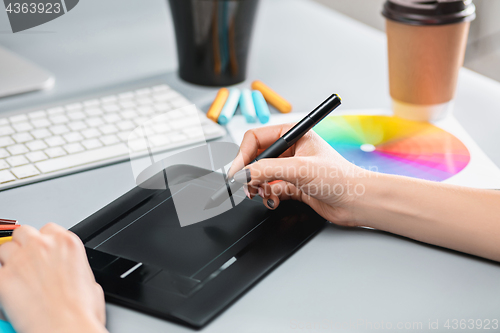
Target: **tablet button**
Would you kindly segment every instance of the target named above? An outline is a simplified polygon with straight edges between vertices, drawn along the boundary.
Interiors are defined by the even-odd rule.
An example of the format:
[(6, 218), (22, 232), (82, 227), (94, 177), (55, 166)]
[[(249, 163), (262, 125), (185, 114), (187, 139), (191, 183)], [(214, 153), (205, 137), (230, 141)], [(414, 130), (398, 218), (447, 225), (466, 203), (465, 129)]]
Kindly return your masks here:
[(178, 294), (185, 296), (189, 295), (194, 288), (200, 283), (200, 281), (183, 276), (179, 275), (163, 270), (148, 281), (145, 284), (149, 286), (155, 287), (160, 289)]
[(109, 265), (103, 270), (104, 273), (114, 277), (118, 277), (119, 278), (125, 274), (125, 277), (133, 272), (132, 268), (136, 267), (137, 268), (141, 266), (138, 266), (140, 263), (123, 258), (119, 258), (113, 262)]
[[(159, 272), (161, 271), (161, 268), (154, 266), (146, 264), (143, 264), (138, 267), (132, 271), (129, 270), (127, 275), (125, 276), (121, 275), (120, 277), (124, 279), (127, 279), (127, 281), (132, 281), (142, 283), (146, 282), (147, 280), (151, 278)], [(131, 269), (134, 268), (133, 266)]]

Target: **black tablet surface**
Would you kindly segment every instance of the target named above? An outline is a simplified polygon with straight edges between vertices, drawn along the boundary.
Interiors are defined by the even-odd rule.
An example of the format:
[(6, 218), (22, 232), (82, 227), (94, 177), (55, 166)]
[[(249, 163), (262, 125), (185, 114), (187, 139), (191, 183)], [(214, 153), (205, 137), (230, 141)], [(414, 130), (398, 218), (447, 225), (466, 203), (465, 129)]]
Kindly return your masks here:
[[(157, 316), (197, 327), (203, 326), (281, 262), (324, 226), (326, 221), (304, 204), (284, 201), (276, 211), (270, 211), (263, 206), (260, 197), (253, 200), (241, 197), (237, 206), (207, 220), (181, 227), (174, 202), (177, 195), (193, 199), (193, 207), (200, 194), (212, 194), (220, 185), (220, 174), (190, 166), (170, 167), (168, 181), (176, 184), (176, 190), (166, 189), (145, 189), (149, 186), (137, 187), (70, 229), (81, 238), (85, 245), (89, 261), (98, 283), (103, 287), (107, 300)], [(164, 173), (160, 172), (148, 181), (166, 181)]]

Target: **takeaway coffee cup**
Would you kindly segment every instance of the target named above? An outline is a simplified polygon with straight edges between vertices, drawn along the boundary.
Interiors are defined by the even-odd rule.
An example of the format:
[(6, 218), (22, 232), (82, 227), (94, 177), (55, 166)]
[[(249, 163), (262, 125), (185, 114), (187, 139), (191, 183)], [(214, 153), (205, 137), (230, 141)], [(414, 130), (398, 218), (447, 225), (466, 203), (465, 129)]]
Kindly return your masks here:
[(248, 54), (254, 20), (259, 0), (169, 0), (171, 12), (175, 28), (180, 77), (190, 83), (209, 86), (226, 86), (235, 84), (245, 80)]
[(451, 111), (459, 70), (463, 64), (470, 22), (475, 18), (475, 7), (471, 0), (439, 0), (435, 1), (403, 0), (386, 0), (382, 13), (386, 18), (386, 28), (388, 43), (390, 93), (393, 101), (394, 115), (413, 120), (424, 121), (431, 121), (443, 118)]

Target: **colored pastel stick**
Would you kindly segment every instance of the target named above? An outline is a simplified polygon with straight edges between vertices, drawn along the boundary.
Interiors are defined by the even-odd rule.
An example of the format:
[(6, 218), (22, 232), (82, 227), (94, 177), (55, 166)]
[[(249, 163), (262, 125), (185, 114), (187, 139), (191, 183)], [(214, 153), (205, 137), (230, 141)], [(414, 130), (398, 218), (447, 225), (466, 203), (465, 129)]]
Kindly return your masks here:
[(241, 94), (240, 101), (240, 109), (245, 118), (248, 123), (254, 123), (257, 121), (257, 117), (255, 107), (253, 100), (252, 93), (249, 89), (244, 89)]
[(0, 240), (0, 245), (4, 244), (5, 243), (10, 242), (12, 239), (11, 235), (10, 237), (1, 237)]
[(18, 221), (16, 220), (4, 219), (0, 219), (0, 225), (13, 225), (17, 224)]
[(207, 117), (212, 120), (212, 121), (217, 122), (220, 114), (228, 98), (229, 94), (229, 90), (227, 88), (223, 88), (218, 91), (217, 95), (209, 109), (207, 113)]
[(12, 236), (13, 230), (0, 230), (0, 238), (4, 237), (8, 237)]
[(254, 81), (252, 84), (252, 89), (260, 91), (263, 95), (266, 101), (273, 106), (282, 113), (288, 113), (292, 111), (292, 105), (286, 100), (276, 92), (262, 82), (260, 81)]
[(253, 101), (255, 106), (256, 113), (259, 120), (262, 124), (269, 122), (270, 117), (270, 113), (269, 108), (263, 94), (259, 91), (256, 90), (252, 92)]
[(20, 227), (20, 225), (0, 225), (0, 231), (3, 230), (13, 230)]
[(231, 88), (229, 91), (229, 96), (219, 116), (218, 120), (219, 124), (225, 125), (226, 124), (231, 120), (238, 106), (239, 101), (241, 93), (239, 89), (235, 88)]

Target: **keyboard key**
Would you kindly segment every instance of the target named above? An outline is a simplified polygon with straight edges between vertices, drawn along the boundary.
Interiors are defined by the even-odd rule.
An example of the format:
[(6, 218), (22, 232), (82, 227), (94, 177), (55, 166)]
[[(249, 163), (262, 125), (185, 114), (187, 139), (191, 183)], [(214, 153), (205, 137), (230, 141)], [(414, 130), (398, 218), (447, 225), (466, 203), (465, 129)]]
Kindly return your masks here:
[(139, 126), (146, 122), (150, 120), (148, 117), (138, 117), (134, 119), (133, 118), (134, 123), (138, 126)]
[(107, 104), (102, 107), (102, 108), (105, 112), (109, 113), (116, 112), (120, 110), (120, 107), (116, 104)]
[(46, 137), (45, 142), (51, 147), (57, 147), (66, 144), (66, 141), (60, 136), (55, 136), (47, 138)]
[(166, 103), (156, 103), (154, 106), (155, 111), (160, 112), (167, 112), (172, 110), (171, 106)]
[(93, 108), (85, 109), (85, 113), (89, 116), (98, 116), (103, 114), (104, 113), (102, 109), (95, 107)]
[(44, 141), (40, 140), (35, 140), (37, 141), (33, 141), (26, 143), (26, 145), (31, 151), (35, 151), (42, 150), (48, 148), (47, 144)]
[(185, 118), (183, 119), (176, 120), (169, 122), (170, 126), (174, 129), (184, 129), (190, 127), (196, 126), (197, 124), (200, 128), (201, 125), (199, 119), (195, 118)]
[(130, 99), (134, 98), (134, 93), (132, 92), (124, 92), (126, 93), (122, 93), (118, 95), (119, 99), (122, 100)]
[(183, 118), (183, 116), (184, 116), (182, 112), (178, 110), (173, 110), (165, 114), (169, 117), (168, 118), (173, 120)]
[(0, 158), (4, 158), (10, 156), (10, 155), (6, 149), (2, 148), (0, 148)]
[(3, 136), (9, 135), (14, 133), (15, 132), (13, 128), (9, 126), (0, 126), (0, 137)]
[(137, 98), (137, 103), (141, 105), (148, 105), (153, 104), (154, 100), (148, 97)]
[(167, 145), (171, 141), (164, 135), (155, 135), (149, 139), (152, 144), (156, 147)]
[(88, 127), (84, 122), (80, 121), (75, 121), (68, 124), (66, 125), (73, 131), (80, 131), (87, 128)]
[(66, 133), (68, 133), (70, 130), (67, 126), (63, 125), (55, 125), (57, 126), (52, 126), (48, 129), (55, 135), (60, 135)]
[(128, 120), (127, 120), (117, 123), (116, 125), (121, 131), (130, 130), (134, 129), (136, 126), (134, 123)]
[(73, 154), (79, 152), (86, 150), (85, 149), (81, 144), (77, 143), (73, 143), (63, 146), (63, 147), (67, 152), (69, 154)]
[(115, 135), (107, 135), (100, 138), (101, 142), (105, 145), (112, 145), (120, 142), (119, 138)]
[(34, 119), (43, 118), (47, 116), (47, 113), (45, 111), (41, 110), (39, 111), (37, 111), (29, 113), (28, 116), (30, 119)]
[(70, 132), (72, 133), (68, 133), (64, 135), (63, 134), (63, 138), (69, 143), (78, 142), (83, 140), (85, 138), (78, 132)]
[(144, 88), (142, 89), (136, 90), (135, 93), (138, 97), (139, 96), (149, 95), (152, 91), (150, 88)]
[(100, 101), (96, 99), (92, 99), (94, 100), (88, 100), (84, 102), (83, 103), (84, 107), (94, 107), (99, 105), (100, 103)]
[(117, 100), (117, 96), (111, 95), (109, 96), (107, 96), (100, 99), (101, 103), (109, 103), (116, 102)]
[(16, 144), (18, 145), (13, 145), (6, 148), (12, 156), (13, 155), (18, 155), (23, 154), (29, 152), (28, 148), (25, 145), (21, 144)]
[(19, 123), (15, 123), (11, 126), (18, 132), (23, 132), (28, 131), (33, 129), (33, 127), (30, 123), (26, 122), (17, 122)]
[(85, 119), (87, 117), (86, 114), (80, 111), (76, 111), (74, 112), (70, 112), (68, 113), (68, 117), (72, 120), (78, 120)]
[(147, 145), (146, 141), (142, 138), (139, 139), (131, 140), (128, 141), (128, 147), (133, 151), (142, 151), (147, 149)]
[(36, 119), (31, 121), (31, 124), (36, 128), (44, 128), (52, 125), (52, 124), (48, 119), (42, 118), (40, 119)]
[(99, 117), (94, 117), (90, 118), (85, 121), (88, 126), (93, 127), (97, 127), (103, 125), (104, 123), (103, 119)]
[(168, 124), (164, 123), (158, 123), (160, 124), (155, 124), (152, 126), (154, 131), (157, 133), (165, 133), (170, 131), (171, 129), (171, 128)]
[(0, 171), (0, 184), (1, 184), (16, 180), (15, 176), (9, 171), (5, 170), (6, 171)]
[(128, 154), (128, 148), (124, 143), (115, 145), (103, 147), (101, 148), (83, 152), (58, 158), (40, 162), (35, 164), (38, 169), (44, 173), (54, 172), (99, 161), (126, 155)]
[(81, 133), (84, 137), (88, 139), (97, 137), (101, 136), (101, 134), (98, 129), (93, 128), (89, 128), (91, 129), (88, 129), (81, 131)]
[(52, 136), (53, 135), (49, 130), (45, 129), (38, 129), (30, 132), (32, 136), (33, 136), (37, 139), (41, 139)]
[(0, 170), (2, 170), (10, 168), (10, 166), (5, 160), (1, 159), (0, 160)]
[(99, 130), (104, 134), (111, 134), (115, 133), (119, 131), (117, 127), (111, 124), (107, 124), (109, 125), (106, 125), (99, 127)]
[(142, 107), (138, 107), (137, 110), (140, 114), (144, 116), (149, 115), (154, 113), (154, 109), (152, 107), (148, 106), (140, 106)]
[(188, 137), (192, 139), (195, 138), (204, 138), (204, 133), (201, 127), (194, 127), (192, 128), (188, 128), (183, 130), (183, 133), (187, 135)]
[(192, 105), (193, 104), (184, 98), (182, 97), (170, 101), (170, 104), (175, 108), (181, 108), (190, 105)]
[(26, 157), (21, 155), (19, 156), (12, 156), (6, 159), (7, 162), (13, 167), (15, 167), (27, 164), (30, 162), (25, 158)]
[(135, 110), (129, 109), (122, 111), (120, 114), (123, 119), (132, 119), (138, 116), (138, 114)]
[(102, 117), (107, 123), (112, 124), (113, 124), (123, 119), (117, 114), (109, 114)]
[(67, 123), (69, 120), (67, 116), (60, 114), (62, 115), (57, 115), (49, 117), (50, 121), (54, 124), (60, 124)]
[(122, 141), (126, 141), (127, 142), (130, 138), (129, 137), (131, 133), (131, 131), (124, 131), (122, 132), (121, 132), (117, 134), (118, 138)]
[(83, 105), (80, 103), (71, 103), (73, 104), (69, 104), (65, 106), (65, 109), (68, 111), (74, 111), (79, 110), (83, 108)]
[(177, 133), (170, 135), (167, 137), (173, 142), (179, 142), (187, 140), (187, 136), (183, 134)]
[(152, 88), (153, 92), (160, 92), (165, 91), (170, 89), (167, 85), (161, 84), (163, 85), (159, 85), (155, 86)]
[(45, 150), (45, 152), (50, 158), (54, 158), (66, 155), (66, 152), (60, 147), (53, 147), (55, 148), (50, 148)]
[(89, 150), (101, 147), (104, 145), (97, 139), (90, 139), (88, 140), (82, 141), (81, 143), (85, 148)]
[(28, 117), (24, 114), (19, 115), (11, 116), (9, 119), (11, 123), (22, 122), (24, 122), (28, 120)]
[(154, 100), (160, 102), (167, 101), (177, 97), (182, 96), (176, 92), (172, 90), (168, 90), (160, 93), (154, 94), (153, 97)]
[(28, 153), (24, 156), (27, 157), (29, 161), (33, 163), (36, 162), (42, 161), (48, 159), (47, 155), (43, 152), (39, 151), (35, 151), (35, 152)]
[(126, 109), (130, 108), (134, 108), (136, 105), (137, 104), (133, 101), (124, 101), (120, 102), (120, 104), (121, 108)]
[(22, 179), (32, 177), (40, 174), (39, 170), (32, 165), (25, 165), (27, 166), (15, 167), (17, 168), (12, 168), (11, 171), (17, 178)]
[(9, 146), (15, 143), (13, 139), (9, 137), (0, 137), (0, 147), (4, 147)]
[(24, 143), (35, 139), (28, 133), (26, 132), (23, 133), (17, 133), (12, 135), (11, 137), (18, 143)]
[(60, 107), (53, 107), (55, 108), (51, 108), (47, 110), (48, 115), (57, 115), (63, 113), (64, 113), (64, 108)]
[(8, 125), (9, 123), (8, 119), (6, 118), (0, 118), (0, 126)]

